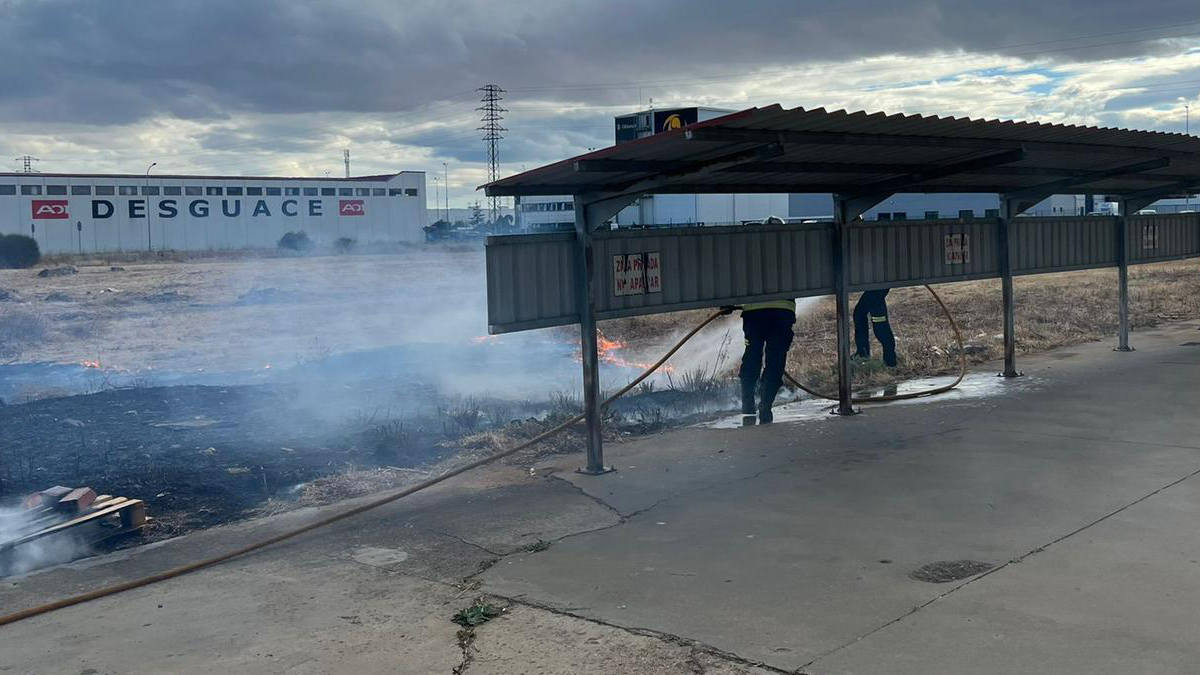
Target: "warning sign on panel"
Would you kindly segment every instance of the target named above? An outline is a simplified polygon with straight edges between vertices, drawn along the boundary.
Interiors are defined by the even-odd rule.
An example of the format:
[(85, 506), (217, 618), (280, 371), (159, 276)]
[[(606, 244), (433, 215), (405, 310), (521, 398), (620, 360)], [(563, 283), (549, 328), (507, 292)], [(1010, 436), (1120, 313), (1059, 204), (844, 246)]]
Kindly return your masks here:
[(944, 264), (965, 264), (970, 262), (969, 245), (969, 235), (960, 233), (958, 234), (949, 234), (944, 236)]
[(662, 292), (661, 260), (659, 252), (620, 254), (613, 256), (613, 292), (615, 296), (639, 295)]

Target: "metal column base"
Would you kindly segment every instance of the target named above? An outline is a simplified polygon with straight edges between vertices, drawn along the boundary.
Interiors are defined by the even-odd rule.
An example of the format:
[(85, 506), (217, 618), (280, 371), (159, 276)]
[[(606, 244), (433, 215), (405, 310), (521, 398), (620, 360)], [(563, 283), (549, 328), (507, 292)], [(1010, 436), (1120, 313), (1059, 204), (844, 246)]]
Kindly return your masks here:
[(583, 467), (576, 469), (576, 473), (594, 476), (602, 475), (616, 471), (615, 468), (609, 466), (605, 466), (598, 469), (592, 469), (588, 467)]
[(1016, 371), (1015, 370), (1010, 372), (1003, 372), (997, 373), (996, 377), (1007, 378), (1015, 378), (1024, 376), (1024, 372)]
[(1136, 350), (1133, 347), (1129, 346), (1118, 346), (1113, 348), (1113, 351), (1118, 352), (1132, 352)]
[(842, 416), (852, 416), (856, 415), (861, 414), (862, 411), (851, 408), (847, 411), (843, 411), (836, 405), (830, 409), (829, 414), (833, 415)]

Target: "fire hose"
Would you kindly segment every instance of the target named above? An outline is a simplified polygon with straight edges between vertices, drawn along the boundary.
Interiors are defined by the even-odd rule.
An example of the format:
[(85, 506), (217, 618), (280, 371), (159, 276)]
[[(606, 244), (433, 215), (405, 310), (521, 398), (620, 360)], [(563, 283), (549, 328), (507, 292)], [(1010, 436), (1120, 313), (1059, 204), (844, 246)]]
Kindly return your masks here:
[[(228, 552), (137, 579), (112, 585), (0, 616), (0, 627), (39, 615), (174, 578), (215, 565), (296, 537), (300, 535), (388, 504), (429, 488), (454, 477), (520, 452), (584, 420), (587, 414), (581, 413), (511, 448), (452, 469), (401, 490)], [(702, 329), (727, 312), (719, 311), (710, 315), (676, 342), (661, 358), (602, 403), (602, 408), (606, 408), (655, 372), (686, 343)], [(962, 353), (962, 339), (958, 327), (946, 306), (932, 289), (926, 286), (950, 320), (960, 347), (960, 374), (953, 383), (927, 391), (880, 397), (854, 398), (855, 402), (885, 401), (927, 396), (946, 391), (957, 385), (963, 379), (966, 369), (966, 360)], [(787, 378), (796, 386), (817, 397), (837, 399), (814, 391), (801, 384), (788, 373)]]
[[(923, 286), (933, 297), (952, 327), (958, 347), (959, 361), (959, 369), (956, 379), (947, 384), (920, 391), (897, 394), (889, 394), (874, 396), (852, 397), (851, 402), (856, 403), (883, 402), (905, 400), (936, 395), (949, 391), (959, 385), (965, 377), (967, 370), (967, 362), (963, 338), (959, 327), (953, 315), (939, 295), (928, 285)], [(785, 371), (784, 376), (791, 384), (815, 397), (831, 400), (839, 400), (838, 396), (825, 394), (814, 390), (804, 385), (789, 373)]]

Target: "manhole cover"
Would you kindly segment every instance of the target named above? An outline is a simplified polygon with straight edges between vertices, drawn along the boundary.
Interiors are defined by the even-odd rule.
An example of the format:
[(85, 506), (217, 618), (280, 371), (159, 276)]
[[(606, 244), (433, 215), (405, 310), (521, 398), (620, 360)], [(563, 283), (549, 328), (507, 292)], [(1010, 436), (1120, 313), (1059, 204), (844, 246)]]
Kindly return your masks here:
[(984, 562), (969, 560), (957, 560), (955, 561), (938, 561), (924, 565), (911, 572), (909, 576), (915, 580), (932, 583), (944, 583), (964, 579), (991, 570), (995, 565)]

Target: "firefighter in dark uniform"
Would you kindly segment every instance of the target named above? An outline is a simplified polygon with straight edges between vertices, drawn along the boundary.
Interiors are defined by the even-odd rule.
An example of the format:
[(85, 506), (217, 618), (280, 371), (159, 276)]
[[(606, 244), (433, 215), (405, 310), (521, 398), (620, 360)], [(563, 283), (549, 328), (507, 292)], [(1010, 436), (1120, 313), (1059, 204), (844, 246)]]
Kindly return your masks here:
[[(772, 406), (781, 385), (788, 352), (794, 336), (793, 327), (796, 316), (795, 300), (780, 300), (770, 302), (747, 304), (742, 308), (743, 328), (745, 339), (745, 349), (739, 373), (741, 383), (743, 424), (754, 425), (757, 412), (757, 421), (765, 424), (773, 422)], [(756, 392), (758, 397), (756, 408)]]
[(863, 359), (870, 359), (870, 339), (868, 333), (868, 322), (882, 347), (884, 364), (890, 367), (895, 367), (897, 363), (894, 335), (888, 321), (886, 297), (890, 289), (866, 290), (856, 304), (853, 313), (855, 335), (856, 356)]

